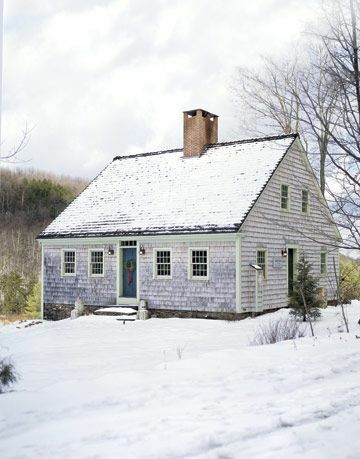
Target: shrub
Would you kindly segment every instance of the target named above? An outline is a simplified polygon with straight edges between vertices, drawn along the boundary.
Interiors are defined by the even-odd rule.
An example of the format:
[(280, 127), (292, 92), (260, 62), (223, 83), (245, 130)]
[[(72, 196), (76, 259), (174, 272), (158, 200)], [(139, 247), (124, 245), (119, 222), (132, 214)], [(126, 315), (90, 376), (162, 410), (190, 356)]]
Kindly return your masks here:
[(1, 360), (0, 361), (0, 393), (4, 392), (4, 390), (10, 387), (10, 386), (18, 381), (18, 376), (15, 370), (15, 368), (12, 362), (7, 359), (3, 359)]
[(290, 318), (279, 318), (275, 320), (271, 320), (266, 324), (261, 324), (256, 331), (253, 339), (251, 342), (252, 345), (257, 345), (272, 344), (277, 342), (299, 338), (305, 336), (306, 332), (306, 328), (300, 323), (294, 319)]
[(33, 285), (33, 288), (31, 292), (27, 298), (25, 313), (31, 318), (35, 319), (40, 318), (41, 298), (41, 285), (39, 281)]
[(3, 274), (0, 278), (0, 291), (2, 294), (2, 312), (12, 314), (20, 314), (24, 312), (26, 302), (27, 290), (26, 286), (22, 277), (18, 272), (14, 271), (7, 274)]
[(315, 319), (321, 316), (320, 308), (323, 306), (323, 300), (319, 292), (319, 279), (311, 274), (311, 264), (302, 256), (297, 265), (297, 275), (294, 284), (293, 290), (290, 294), (288, 304), (291, 309), (290, 314), (297, 318), (301, 318), (304, 322), (308, 319)]
[(356, 261), (341, 257), (340, 262), (340, 300), (342, 304), (350, 303), (351, 300), (356, 299), (360, 299), (360, 263)]

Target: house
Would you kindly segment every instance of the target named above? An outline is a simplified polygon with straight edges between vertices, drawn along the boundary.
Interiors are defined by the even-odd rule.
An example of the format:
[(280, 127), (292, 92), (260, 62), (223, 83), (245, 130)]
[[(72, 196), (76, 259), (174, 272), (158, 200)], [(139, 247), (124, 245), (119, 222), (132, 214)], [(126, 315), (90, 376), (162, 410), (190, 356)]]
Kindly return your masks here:
[(285, 307), (296, 273), (296, 263), (301, 253), (312, 263), (314, 273), (319, 276), (322, 293), (331, 301), (335, 294), (335, 272), (338, 268), (338, 250), (335, 245), (339, 235), (323, 197), (298, 135), (294, 134), (218, 143), (218, 117), (201, 109), (184, 112), (184, 148), (125, 156), (117, 156), (63, 212), (38, 236), (42, 249), (43, 318), (58, 319), (68, 317), (76, 299), (81, 297), (89, 312), (100, 306), (126, 305), (137, 306), (141, 300), (146, 301), (150, 313), (156, 317), (181, 316), (192, 317), (237, 318), (242, 313), (257, 312)]

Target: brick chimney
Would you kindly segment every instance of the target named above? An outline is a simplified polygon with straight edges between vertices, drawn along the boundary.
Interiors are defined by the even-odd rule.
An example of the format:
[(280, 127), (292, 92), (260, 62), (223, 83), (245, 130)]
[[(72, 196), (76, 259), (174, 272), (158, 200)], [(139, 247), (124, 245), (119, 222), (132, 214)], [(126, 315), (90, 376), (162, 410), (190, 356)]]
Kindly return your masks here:
[(183, 157), (199, 157), (209, 143), (210, 144), (217, 143), (218, 139), (218, 116), (201, 109), (192, 110), (183, 112), (184, 116), (184, 136)]

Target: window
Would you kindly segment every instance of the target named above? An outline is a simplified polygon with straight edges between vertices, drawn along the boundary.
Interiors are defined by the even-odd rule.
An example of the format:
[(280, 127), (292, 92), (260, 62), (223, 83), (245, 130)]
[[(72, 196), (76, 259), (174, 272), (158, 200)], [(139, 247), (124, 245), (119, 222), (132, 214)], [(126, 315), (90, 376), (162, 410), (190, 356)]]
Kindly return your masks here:
[(208, 249), (190, 249), (190, 278), (201, 279), (208, 279)]
[(267, 277), (267, 273), (266, 256), (266, 250), (262, 249), (258, 250), (257, 251), (256, 260), (256, 264), (260, 266), (262, 269), (264, 279), (265, 278)]
[(104, 272), (104, 251), (102, 250), (92, 250), (90, 251), (90, 255), (89, 272), (90, 276), (103, 276)]
[(307, 190), (302, 190), (302, 213), (308, 214), (309, 212), (309, 191)]
[(327, 253), (325, 252), (321, 252), (320, 257), (320, 271), (321, 275), (326, 275), (327, 273)]
[(122, 246), (120, 247), (136, 247), (137, 243), (137, 241), (131, 240), (127, 241), (121, 241), (120, 245)]
[(281, 185), (281, 209), (289, 210), (289, 186), (287, 185)]
[(76, 254), (75, 250), (64, 250), (62, 254), (62, 275), (65, 276), (75, 276), (76, 274)]
[(154, 270), (154, 278), (171, 278), (171, 250), (167, 249), (154, 249), (154, 259), (155, 263)]

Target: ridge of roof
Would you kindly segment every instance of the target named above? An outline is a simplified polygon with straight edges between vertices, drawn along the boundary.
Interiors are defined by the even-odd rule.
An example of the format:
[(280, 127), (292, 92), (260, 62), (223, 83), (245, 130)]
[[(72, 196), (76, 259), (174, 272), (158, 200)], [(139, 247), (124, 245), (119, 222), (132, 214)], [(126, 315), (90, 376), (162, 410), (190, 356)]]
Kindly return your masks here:
[[(287, 138), (294, 138), (299, 137), (299, 133), (289, 133), (291, 134), (286, 134), (270, 136), (258, 137), (243, 139), (238, 140), (234, 141), (218, 142), (213, 144), (209, 144), (206, 148), (215, 148), (219, 146), (227, 146), (231, 145), (240, 144), (252, 143), (284, 139)], [(176, 149), (171, 149), (149, 152), (145, 152), (132, 155), (123, 155), (125, 156), (118, 155), (113, 158), (113, 161), (125, 159), (137, 158), (142, 157), (152, 156), (170, 153), (174, 153), (183, 151), (183, 148), (174, 148)]]
[(208, 148), (214, 148), (218, 146), (225, 146), (239, 144), (253, 143), (260, 142), (278, 140), (286, 139), (287, 138), (291, 138), (296, 139), (294, 138), (299, 137), (299, 133), (289, 133), (291, 134), (286, 134), (271, 136), (258, 137), (243, 139), (238, 140), (234, 141), (219, 142), (214, 144), (210, 144), (209, 143)]
[(169, 153), (181, 152), (184, 149), (180, 148), (176, 148), (178, 149), (170, 149), (158, 151), (148, 152), (140, 153), (132, 155), (127, 155), (123, 156), (119, 155), (114, 157), (112, 161), (119, 160), (133, 158), (143, 157), (157, 155)]

